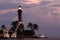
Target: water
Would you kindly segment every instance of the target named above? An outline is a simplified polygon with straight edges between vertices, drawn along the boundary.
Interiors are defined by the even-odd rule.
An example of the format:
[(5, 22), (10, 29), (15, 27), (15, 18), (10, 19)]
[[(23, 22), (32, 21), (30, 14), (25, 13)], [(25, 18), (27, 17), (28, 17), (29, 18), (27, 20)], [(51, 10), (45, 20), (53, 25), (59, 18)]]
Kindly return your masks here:
[(0, 39), (1, 40), (60, 40), (60, 38), (48, 38), (44, 39), (36, 38), (27, 38), (21, 39), (17, 39), (11, 38), (13, 39), (10, 38), (8, 39)]
[(45, 39), (33, 38), (26, 38), (21, 40), (60, 40), (60, 38), (49, 38)]

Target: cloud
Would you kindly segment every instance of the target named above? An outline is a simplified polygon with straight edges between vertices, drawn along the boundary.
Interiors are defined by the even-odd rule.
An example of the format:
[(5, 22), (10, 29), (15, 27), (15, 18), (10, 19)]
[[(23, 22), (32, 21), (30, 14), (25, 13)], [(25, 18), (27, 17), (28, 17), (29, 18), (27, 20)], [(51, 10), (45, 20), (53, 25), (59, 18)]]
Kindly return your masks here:
[(7, 2), (11, 3), (20, 4), (20, 3), (25, 4), (38, 4), (43, 0), (9, 0), (11, 1), (5, 0), (0, 0), (0, 2), (4, 2), (7, 3), (5, 2), (9, 3)]
[(5, 10), (0, 10), (0, 15), (7, 14), (5, 13), (16, 11), (16, 9), (3, 9)]
[(22, 3), (27, 4), (38, 4), (42, 1), (40, 0), (25, 0), (23, 1), (22, 2)]
[(48, 13), (48, 16), (51, 17), (52, 17), (52, 15), (49, 11)]
[(45, 7), (53, 2), (51, 1), (42, 1), (41, 3), (40, 1), (40, 6)]
[(53, 5), (57, 5), (53, 7), (55, 7), (60, 4), (60, 0), (51, 0), (52, 3), (48, 4), (47, 7), (51, 7), (50, 6), (52, 7)]
[(45, 1), (54, 1), (52, 0), (42, 0)]
[(56, 8), (56, 10), (52, 12), (55, 13), (57, 13), (55, 14), (60, 15), (60, 8)]
[(18, 4), (18, 1), (20, 3), (22, 1), (14, 0), (0, 0), (1, 3), (9, 3)]
[(0, 2), (5, 2), (5, 0), (0, 0)]

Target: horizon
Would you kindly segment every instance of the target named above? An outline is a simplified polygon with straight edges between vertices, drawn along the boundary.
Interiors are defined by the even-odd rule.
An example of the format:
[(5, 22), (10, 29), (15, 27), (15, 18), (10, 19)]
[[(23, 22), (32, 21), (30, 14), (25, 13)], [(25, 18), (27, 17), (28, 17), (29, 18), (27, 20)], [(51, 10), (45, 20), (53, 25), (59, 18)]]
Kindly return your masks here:
[(28, 28), (26, 27), (29, 22), (35, 23), (39, 25), (39, 29), (36, 34), (44, 34), (49, 37), (60, 37), (60, 0), (34, 0), (36, 1), (32, 0), (18, 0), (20, 1), (16, 0), (0, 0), (0, 28), (2, 24), (6, 25), (7, 29), (10, 29), (11, 27), (11, 22), (17, 20), (18, 15), (17, 17), (18, 13), (17, 15), (18, 6), (21, 5), (23, 10), (21, 11), (23, 11), (22, 14), (23, 23), (25, 27), (26, 30)]

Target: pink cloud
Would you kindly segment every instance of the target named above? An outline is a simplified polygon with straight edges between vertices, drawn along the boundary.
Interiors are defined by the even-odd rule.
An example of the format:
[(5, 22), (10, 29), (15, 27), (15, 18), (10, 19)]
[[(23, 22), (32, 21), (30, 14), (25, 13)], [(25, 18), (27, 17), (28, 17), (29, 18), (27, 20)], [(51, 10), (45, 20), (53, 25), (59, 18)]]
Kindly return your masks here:
[(49, 11), (48, 13), (48, 16), (51, 17), (52, 17), (52, 15)]
[(48, 7), (54, 5), (60, 4), (60, 0), (49, 0), (53, 3), (51, 3), (45, 6), (47, 6)]
[(40, 0), (25, 0), (21, 3), (28, 4), (38, 4), (42, 1)]
[(55, 13), (59, 15), (60, 15), (60, 8), (55, 8), (58, 9), (52, 12)]
[(22, 2), (19, 0), (11, 0), (10, 3), (14, 3), (17, 4)]
[(54, 1), (52, 0), (42, 0), (45, 1)]
[(0, 0), (0, 2), (5, 2), (5, 0)]
[(2, 0), (0, 2), (7, 2), (8, 1), (10, 3), (21, 4), (19, 3), (26, 4), (38, 4), (43, 0), (9, 0), (11, 1), (5, 0), (6, 1)]
[(16, 11), (16, 9), (3, 9), (5, 10), (0, 10), (0, 15), (7, 14), (5, 13)]

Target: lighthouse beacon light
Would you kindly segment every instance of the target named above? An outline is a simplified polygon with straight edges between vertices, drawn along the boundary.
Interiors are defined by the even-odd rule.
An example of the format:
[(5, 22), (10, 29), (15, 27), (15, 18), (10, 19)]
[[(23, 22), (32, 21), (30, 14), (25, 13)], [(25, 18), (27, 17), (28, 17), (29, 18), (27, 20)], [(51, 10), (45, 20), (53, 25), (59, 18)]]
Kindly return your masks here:
[(21, 10), (22, 8), (20, 5), (18, 9)]

